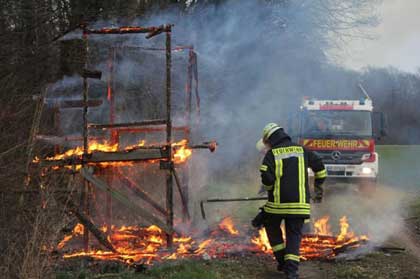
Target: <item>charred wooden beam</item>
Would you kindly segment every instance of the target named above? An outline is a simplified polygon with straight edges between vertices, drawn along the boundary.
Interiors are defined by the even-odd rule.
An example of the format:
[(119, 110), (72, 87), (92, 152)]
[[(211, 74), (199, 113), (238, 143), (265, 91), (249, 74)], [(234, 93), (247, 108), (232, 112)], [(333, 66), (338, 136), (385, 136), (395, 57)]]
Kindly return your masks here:
[(85, 164), (83, 163), (91, 164), (109, 162), (128, 162), (145, 161), (167, 159), (168, 157), (168, 153), (167, 149), (155, 147), (155, 148), (140, 147), (129, 151), (112, 152), (108, 152), (96, 151), (92, 153), (87, 154), (83, 159), (82, 156), (74, 156), (64, 159), (52, 160), (40, 160), (40, 167), (51, 167), (55, 166), (62, 167), (67, 166)]
[(181, 182), (179, 178), (175, 169), (176, 168), (172, 168), (172, 172), (175, 179), (176, 184), (180, 195), (183, 208), (183, 215), (188, 219), (186, 220), (190, 220), (190, 213), (189, 213), (187, 201), (183, 192)]
[[(158, 132), (162, 132), (166, 131), (166, 126), (159, 126), (155, 125), (157, 126), (143, 127), (128, 127), (116, 128), (116, 130), (120, 133), (139, 133)], [(185, 134), (189, 134), (190, 128), (186, 126), (173, 126), (172, 129), (174, 131), (181, 131), (185, 133)]]
[[(124, 45), (120, 46), (116, 46), (112, 47), (115, 49), (134, 50), (142, 50), (161, 51), (166, 51), (166, 48), (158, 47), (146, 47), (135, 45)], [(193, 50), (194, 48), (194, 46), (190, 45), (187, 45), (183, 46), (176, 46), (172, 48), (172, 52), (175, 52), (185, 50)]]
[(217, 146), (218, 145), (216, 141), (213, 141), (209, 142), (205, 142), (201, 144), (193, 145), (188, 146), (188, 148), (195, 149), (208, 149), (212, 152), (214, 152), (216, 150)]
[[(79, 136), (64, 136), (44, 135), (39, 134), (35, 136), (37, 140), (43, 140), (48, 142), (52, 142), (54, 144), (63, 144), (67, 142), (71, 142), (73, 141), (77, 142), (79, 141), (83, 141), (83, 137)], [(89, 137), (89, 140), (100, 141), (102, 141), (106, 138), (102, 137)]]
[(83, 78), (100, 79), (101, 79), (102, 73), (101, 71), (88, 69), (84, 68), (81, 75)]
[[(171, 26), (169, 25), (166, 30), (166, 71), (166, 137), (168, 156), (168, 163), (172, 166), (172, 149), (170, 144), (172, 141), (172, 119), (171, 115), (172, 111), (172, 90), (171, 81), (172, 59), (171, 46), (172, 42), (171, 33)], [(173, 205), (173, 187), (172, 168), (169, 168), (167, 172), (166, 179), (166, 206), (167, 214), (166, 223), (169, 228), (173, 229), (173, 220), (174, 216)], [(173, 241), (173, 233), (167, 233), (167, 246), (168, 248), (172, 247)], [(148, 35), (154, 35), (158, 34), (156, 31)]]
[(154, 160), (163, 159), (168, 157), (167, 149), (159, 148), (150, 149), (142, 148), (138, 148), (130, 151), (110, 152), (104, 152), (98, 151), (87, 155), (83, 160), (88, 163), (111, 162), (135, 161)]
[(166, 120), (164, 119), (159, 119), (155, 120), (148, 120), (139, 122), (127, 123), (117, 123), (111, 124), (113, 123), (107, 124), (89, 124), (89, 128), (98, 129), (106, 129), (119, 128), (132, 127), (147, 126), (158, 125), (162, 125), (166, 124)]
[(80, 172), (83, 177), (90, 182), (94, 186), (104, 191), (108, 191), (112, 195), (114, 199), (118, 201), (125, 206), (131, 209), (139, 216), (143, 218), (152, 224), (156, 225), (169, 234), (173, 234), (173, 228), (169, 226), (143, 208), (134, 203), (123, 194), (116, 190), (109, 187), (105, 182), (94, 176), (89, 169), (85, 167)]
[(367, 242), (366, 240), (355, 240), (333, 249), (333, 252), (336, 254), (342, 253), (349, 249), (356, 247)]
[(304, 234), (303, 237), (302, 241), (304, 241), (306, 237), (307, 238), (312, 239), (308, 241), (310, 241), (315, 238), (321, 240), (329, 240), (333, 241), (337, 239), (336, 238), (335, 236), (328, 235), (312, 234)]
[(100, 229), (98, 229), (91, 219), (80, 210), (77, 207), (73, 202), (69, 200), (67, 201), (59, 200), (64, 203), (65, 203), (68, 209), (68, 211), (75, 215), (76, 217), (84, 227), (92, 233), (101, 245), (102, 245), (111, 251), (115, 253), (117, 253), (116, 249), (113, 246), (108, 240), (107, 238)]
[(139, 197), (148, 203), (154, 208), (161, 213), (161, 214), (166, 215), (166, 210), (151, 198), (148, 193), (138, 187), (135, 182), (130, 179), (130, 178), (125, 176), (124, 174), (119, 171), (117, 171), (118, 175), (118, 177), (124, 184), (129, 185), (129, 188)]
[(171, 25), (167, 24), (163, 25), (162, 25), (154, 27), (148, 27), (130, 26), (118, 27), (110, 28), (94, 29), (90, 29), (85, 27), (83, 31), (85, 35), (86, 34), (100, 34), (104, 35), (109, 34), (129, 34), (144, 33), (148, 33), (147, 37), (145, 38), (150, 38), (154, 36), (163, 32), (167, 32), (171, 29)]
[(406, 249), (402, 247), (396, 247), (380, 246), (375, 246), (374, 249), (385, 253), (401, 253), (405, 251)]

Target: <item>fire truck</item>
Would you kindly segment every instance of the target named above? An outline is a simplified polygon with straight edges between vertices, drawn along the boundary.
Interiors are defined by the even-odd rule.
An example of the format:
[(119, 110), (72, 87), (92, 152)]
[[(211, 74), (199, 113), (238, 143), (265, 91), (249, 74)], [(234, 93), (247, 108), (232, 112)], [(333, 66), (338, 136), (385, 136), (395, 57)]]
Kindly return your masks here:
[(350, 183), (359, 185), (360, 188), (371, 189), (376, 183), (379, 169), (378, 168), (379, 156), (375, 149), (375, 141), (385, 135), (384, 118), (382, 113), (373, 112), (373, 106), (372, 101), (368, 96), (360, 100), (326, 100), (304, 99), (300, 110), (299, 117), (296, 118), (298, 129), (297, 138), (298, 142), (310, 150), (314, 151), (322, 158), (327, 170), (329, 183)]

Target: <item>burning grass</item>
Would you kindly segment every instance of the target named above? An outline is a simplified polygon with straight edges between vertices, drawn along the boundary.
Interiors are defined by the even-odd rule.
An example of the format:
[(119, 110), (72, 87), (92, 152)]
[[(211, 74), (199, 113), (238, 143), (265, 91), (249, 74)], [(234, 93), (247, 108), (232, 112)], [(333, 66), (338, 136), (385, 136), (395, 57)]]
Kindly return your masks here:
[[(97, 260), (118, 261), (128, 264), (140, 264), (151, 265), (158, 262), (163, 262), (180, 259), (218, 259), (233, 256), (241, 256), (249, 254), (271, 255), (271, 249), (264, 228), (257, 231), (253, 230), (246, 226), (236, 227), (231, 218), (226, 217), (214, 229), (205, 234), (196, 232), (188, 236), (175, 235), (172, 249), (166, 249), (165, 233), (156, 226), (143, 227), (133, 226), (112, 227), (108, 233), (105, 226), (100, 229), (108, 235), (108, 239), (116, 249), (117, 253), (92, 248), (89, 252), (84, 252), (78, 249), (82, 241), (81, 224), (75, 226), (72, 233), (64, 237), (62, 241), (57, 245), (57, 250), (61, 251), (64, 259), (83, 257), (89, 257)], [(324, 217), (314, 222), (312, 234), (308, 234), (303, 237), (301, 251), (301, 260), (326, 259), (331, 259), (344, 250), (357, 248), (367, 240), (367, 236), (357, 236), (350, 230), (346, 217), (342, 217), (340, 221), (341, 229), (339, 235), (333, 235), (328, 224), (328, 217)]]

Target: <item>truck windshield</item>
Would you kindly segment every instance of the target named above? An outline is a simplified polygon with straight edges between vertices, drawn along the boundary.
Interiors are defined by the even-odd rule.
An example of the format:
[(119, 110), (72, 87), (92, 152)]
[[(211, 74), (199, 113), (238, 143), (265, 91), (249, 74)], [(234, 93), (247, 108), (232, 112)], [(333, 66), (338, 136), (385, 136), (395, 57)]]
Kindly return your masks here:
[(348, 137), (353, 138), (372, 137), (372, 127), (371, 112), (367, 111), (354, 111), (356, 110), (348, 111), (328, 111), (305, 111), (303, 115), (302, 124), (302, 137), (316, 137), (320, 138), (333, 137)]

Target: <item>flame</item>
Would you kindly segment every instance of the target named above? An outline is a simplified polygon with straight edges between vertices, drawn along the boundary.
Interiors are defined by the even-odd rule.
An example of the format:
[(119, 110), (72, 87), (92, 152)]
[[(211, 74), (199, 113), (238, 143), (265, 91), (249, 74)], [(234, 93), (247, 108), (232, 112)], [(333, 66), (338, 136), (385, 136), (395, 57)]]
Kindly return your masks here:
[[(192, 154), (192, 149), (187, 147), (188, 143), (187, 139), (184, 139), (171, 145), (174, 150), (173, 157), (174, 163), (179, 164), (186, 162)], [(87, 153), (90, 154), (93, 152), (116, 152), (120, 149), (118, 143), (114, 144), (111, 144), (106, 141), (102, 143), (95, 141), (91, 141), (89, 144)], [(74, 157), (81, 157), (84, 153), (83, 147), (79, 146), (74, 148), (53, 156), (44, 158), (47, 161), (55, 161), (68, 159)], [(134, 164), (131, 162), (102, 162), (97, 164), (100, 167), (104, 168), (110, 166), (118, 167), (119, 166), (131, 166)], [(142, 147), (146, 145), (146, 140), (140, 140), (135, 144), (127, 146), (122, 150), (126, 151), (130, 151), (137, 148)], [(73, 170), (80, 170), (81, 165), (77, 165), (71, 166), (69, 165), (64, 167)], [(39, 163), (41, 159), (36, 156), (32, 161), (34, 163)], [(61, 168), (58, 166), (53, 166), (52, 169), (57, 170)], [(157, 160), (151, 160), (153, 162)]]
[(316, 221), (315, 222), (313, 226), (314, 226), (315, 234), (324, 235), (330, 235), (332, 234), (331, 229), (329, 225), (329, 217), (327, 216), (325, 216)]
[(263, 228), (259, 230), (259, 236), (257, 237), (252, 238), (251, 241), (253, 243), (260, 249), (264, 252), (267, 253), (271, 253), (271, 247), (266, 233), (265, 228)]
[(226, 231), (232, 235), (239, 235), (239, 231), (234, 227), (232, 219), (229, 217), (227, 217), (223, 219), (219, 225), (219, 228), (225, 231)]
[(183, 163), (192, 155), (192, 149), (188, 148), (187, 147), (188, 141), (184, 139), (176, 143), (174, 143), (173, 142), (172, 147), (175, 148), (175, 154), (173, 155), (174, 161), (174, 162), (178, 164)]
[(337, 238), (338, 241), (343, 241), (346, 239), (350, 239), (354, 238), (354, 233), (350, 231), (349, 230), (349, 226), (346, 215), (345, 217), (344, 215), (340, 220), (340, 233)]
[[(264, 227), (258, 231), (258, 235), (250, 238), (240, 230), (236, 229), (231, 218), (226, 216), (218, 225), (215, 232), (210, 233), (210, 238), (202, 239), (191, 236), (175, 235), (173, 241), (173, 250), (166, 249), (166, 236), (163, 230), (154, 225), (148, 227), (128, 226), (111, 226), (111, 230), (107, 231), (106, 225), (100, 229), (108, 234), (108, 239), (116, 249), (117, 253), (93, 249), (88, 252), (75, 251), (64, 254), (64, 258), (70, 258), (86, 256), (99, 260), (112, 260), (121, 261), (128, 264), (135, 263), (152, 264), (159, 261), (198, 257), (213, 258), (226, 257), (230, 251), (248, 251), (254, 254), (271, 254), (271, 247)], [(347, 217), (343, 216), (340, 220), (340, 233), (335, 237), (330, 228), (329, 217), (325, 216), (314, 222), (313, 227), (313, 234), (303, 235), (300, 253), (303, 260), (334, 258), (339, 249), (345, 247), (357, 247), (367, 240), (367, 236), (356, 236), (350, 229)], [(57, 249), (66, 249), (74, 241), (82, 241), (83, 226), (79, 223), (73, 230), (71, 234), (67, 235), (57, 244)], [(234, 239), (228, 236), (235, 236)]]
[(84, 231), (84, 227), (82, 224), (78, 223), (73, 229), (71, 233), (71, 234), (65, 236), (64, 238), (57, 246), (58, 249), (62, 249), (68, 241), (70, 241), (73, 237), (78, 235), (82, 235)]

